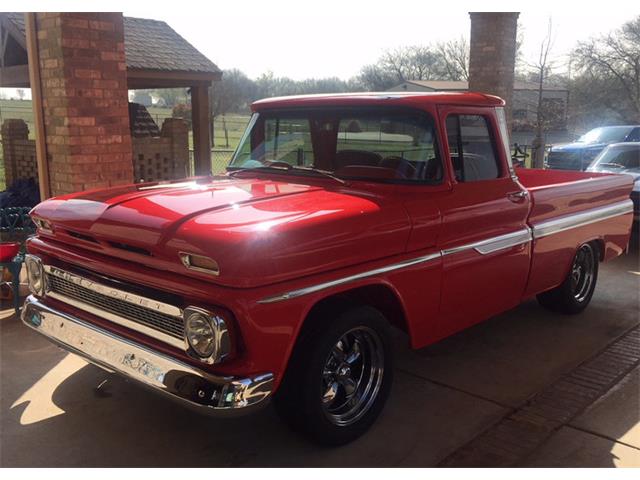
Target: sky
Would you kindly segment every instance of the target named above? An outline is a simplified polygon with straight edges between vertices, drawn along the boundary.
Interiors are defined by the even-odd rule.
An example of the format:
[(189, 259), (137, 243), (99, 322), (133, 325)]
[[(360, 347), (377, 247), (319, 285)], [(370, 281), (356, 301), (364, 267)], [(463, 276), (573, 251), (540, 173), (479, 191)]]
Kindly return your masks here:
[[(362, 66), (374, 62), (386, 50), (408, 45), (422, 45), (469, 35), (470, 23), (468, 12), (474, 5), (446, 1), (447, 9), (433, 1), (389, 0), (383, 3), (341, 0), (303, 1), (273, 0), (255, 3), (246, 0), (215, 3), (216, 7), (196, 15), (190, 9), (165, 11), (160, 7), (150, 10), (136, 3), (124, 9), (125, 15), (152, 18), (165, 21), (222, 69), (239, 68), (252, 78), (271, 70), (275, 75), (298, 79), (335, 76), (346, 79), (357, 74)], [(624, 8), (615, 8), (615, 1), (607, 4), (610, 8), (603, 12), (601, 3), (590, 8), (589, 2), (581, 2), (579, 9), (565, 7), (569, 4), (536, 1), (524, 3), (519, 19), (523, 38), (524, 58), (537, 59), (541, 41), (546, 36), (549, 17), (552, 18), (554, 43), (552, 53), (558, 65), (565, 62), (577, 41), (615, 29), (634, 16), (628, 2)], [(514, 11), (518, 2), (508, 2)]]
[(387, 50), (410, 45), (421, 45), (468, 36), (470, 28), (469, 11), (489, 10), (500, 11), (519, 11), (524, 58), (532, 61), (537, 58), (541, 42), (547, 34), (548, 18), (552, 19), (554, 40), (552, 54), (558, 74), (563, 72), (571, 50), (578, 41), (613, 30), (640, 13), (640, 9), (632, 10), (633, 1), (607, 0), (605, 9), (602, 2), (583, 0), (575, 3), (557, 0), (539, 0), (523, 2), (515, 0), (484, 0), (480, 2), (457, 0), (262, 0), (184, 0), (167, 2), (144, 0), (114, 0), (92, 3), (85, 0), (58, 0), (40, 1), (22, 0), (19, 8), (29, 11), (55, 10), (66, 11), (85, 11), (93, 6), (121, 11), (126, 15), (163, 20), (222, 69), (238, 68), (253, 78), (267, 72), (296, 79), (337, 76), (345, 80), (357, 74), (362, 66), (373, 63)]

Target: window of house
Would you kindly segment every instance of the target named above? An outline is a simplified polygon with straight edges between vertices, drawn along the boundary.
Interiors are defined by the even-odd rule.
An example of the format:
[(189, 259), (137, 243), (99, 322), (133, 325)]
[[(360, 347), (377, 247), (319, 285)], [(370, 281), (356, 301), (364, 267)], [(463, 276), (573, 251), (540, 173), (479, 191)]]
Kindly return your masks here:
[(455, 176), (457, 182), (466, 182), (493, 179), (500, 177), (500, 170), (495, 148), (486, 118), (480, 115), (462, 115), (454, 114), (448, 116), (446, 120), (447, 139)]

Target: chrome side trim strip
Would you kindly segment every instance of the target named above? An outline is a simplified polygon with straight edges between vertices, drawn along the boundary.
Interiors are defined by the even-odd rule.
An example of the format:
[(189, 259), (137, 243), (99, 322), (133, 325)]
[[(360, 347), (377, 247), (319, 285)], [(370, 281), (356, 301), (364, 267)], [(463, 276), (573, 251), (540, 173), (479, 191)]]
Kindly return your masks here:
[(568, 215), (567, 216), (546, 221), (532, 226), (534, 239), (542, 238), (546, 236), (594, 223), (603, 220), (630, 213), (633, 211), (633, 202), (629, 199), (604, 207), (596, 208), (580, 213)]
[(483, 255), (525, 243), (530, 242), (532, 238), (530, 229), (526, 228), (518, 231), (469, 244), (445, 250), (439, 252), (393, 264), (373, 270), (296, 290), (265, 298), (258, 301), (257, 303), (264, 304), (272, 303), (291, 299), (355, 281), (372, 276), (404, 268), (418, 264), (427, 262), (441, 257), (470, 249), (474, 249), (479, 253)]
[(442, 250), (442, 255), (444, 256), (472, 249), (483, 255), (489, 254), (501, 250), (530, 242), (532, 239), (531, 229), (527, 228), (518, 231), (463, 245)]
[(61, 269), (50, 265), (45, 265), (44, 269), (47, 274), (55, 276), (108, 297), (136, 305), (147, 309), (157, 311), (164, 314), (176, 317), (182, 318), (182, 310), (175, 306), (137, 295), (92, 281), (88, 279)]
[(274, 374), (267, 372), (244, 378), (215, 375), (127, 339), (46, 305), (33, 296), (29, 296), (25, 302), (21, 317), (23, 323), (65, 350), (69, 351), (106, 370), (136, 381), (199, 412), (219, 416), (225, 416), (244, 413), (266, 403), (273, 390)]
[(379, 274), (425, 262), (438, 258), (472, 249), (482, 255), (486, 255), (494, 252), (530, 242), (535, 239), (563, 231), (632, 212), (633, 204), (631, 200), (626, 200), (616, 204), (579, 213), (541, 223), (530, 228), (526, 228), (506, 234), (471, 243), (442, 250), (440, 252), (394, 264), (358, 274), (265, 298), (257, 302), (262, 304), (278, 302), (290, 299)]
[(269, 297), (260, 300), (256, 303), (265, 304), (287, 300), (316, 292), (336, 286), (352, 282), (372, 276), (396, 270), (431, 261), (441, 257), (441, 253), (438, 252), (419, 257), (372, 270), (327, 282)]

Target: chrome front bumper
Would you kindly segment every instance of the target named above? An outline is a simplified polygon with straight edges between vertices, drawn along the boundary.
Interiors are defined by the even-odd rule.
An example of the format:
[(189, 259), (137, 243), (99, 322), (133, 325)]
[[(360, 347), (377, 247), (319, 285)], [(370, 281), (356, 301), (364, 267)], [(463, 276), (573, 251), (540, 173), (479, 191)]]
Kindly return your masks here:
[(130, 341), (75, 317), (48, 307), (33, 296), (29, 296), (25, 302), (21, 317), (24, 324), (43, 335), (62, 348), (112, 373), (117, 373), (151, 388), (198, 411), (216, 416), (227, 416), (236, 412), (243, 413), (265, 404), (272, 391), (273, 385), (273, 374), (269, 373), (247, 378), (223, 377), (212, 375), (180, 361)]

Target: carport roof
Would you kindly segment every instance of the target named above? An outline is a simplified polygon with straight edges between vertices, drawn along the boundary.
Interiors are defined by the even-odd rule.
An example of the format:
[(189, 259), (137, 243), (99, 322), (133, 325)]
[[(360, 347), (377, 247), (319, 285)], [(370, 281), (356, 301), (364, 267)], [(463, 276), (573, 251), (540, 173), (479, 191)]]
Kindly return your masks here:
[[(222, 72), (215, 64), (183, 38), (165, 22), (151, 19), (124, 17), (125, 58), (130, 88), (150, 88), (178, 86), (189, 86), (194, 82), (219, 80)], [(21, 47), (26, 50), (24, 13), (0, 13), (0, 24), (16, 42), (15, 48)]]

